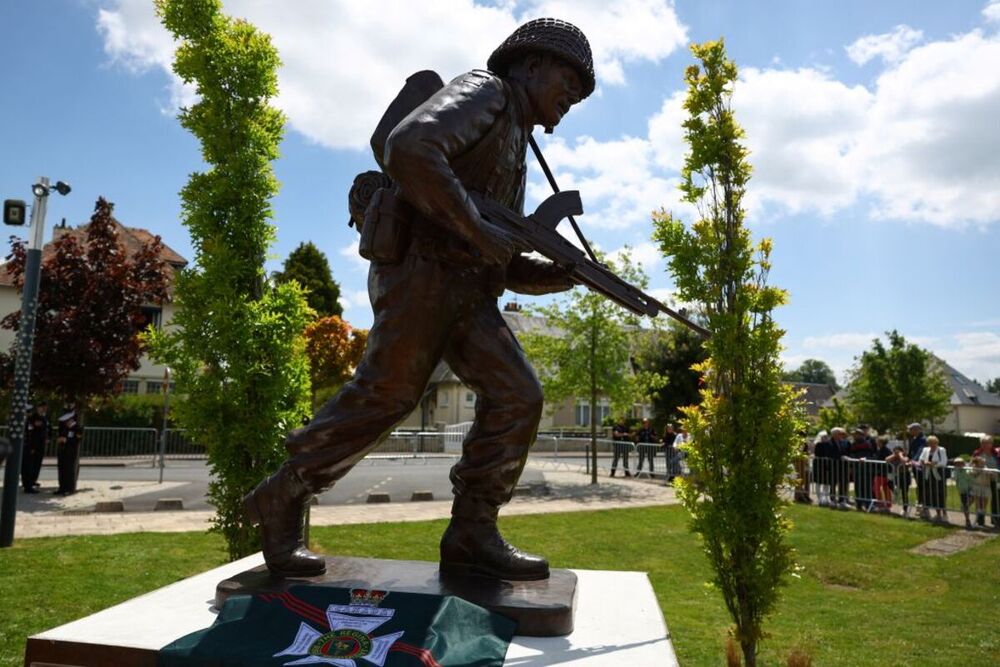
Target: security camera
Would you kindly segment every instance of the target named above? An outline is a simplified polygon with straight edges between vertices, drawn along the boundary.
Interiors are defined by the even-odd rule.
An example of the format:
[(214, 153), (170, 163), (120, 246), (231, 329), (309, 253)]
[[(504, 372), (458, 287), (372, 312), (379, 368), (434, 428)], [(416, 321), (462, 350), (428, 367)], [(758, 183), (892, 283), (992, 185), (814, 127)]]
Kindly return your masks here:
[(71, 186), (63, 181), (57, 181), (55, 188), (59, 194), (65, 196), (71, 192)]

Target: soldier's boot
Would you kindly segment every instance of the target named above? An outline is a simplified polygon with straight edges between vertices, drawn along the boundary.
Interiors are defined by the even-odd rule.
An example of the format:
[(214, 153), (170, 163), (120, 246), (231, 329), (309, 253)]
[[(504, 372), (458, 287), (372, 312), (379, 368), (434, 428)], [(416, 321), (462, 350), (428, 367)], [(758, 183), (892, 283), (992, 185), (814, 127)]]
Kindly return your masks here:
[(495, 520), (477, 520), (453, 517), (441, 540), (440, 549), (440, 569), (442, 574), (483, 575), (506, 580), (539, 580), (549, 578), (549, 566), (547, 560), (541, 557), (523, 552), (510, 544), (499, 534)]
[(441, 538), (441, 574), (475, 574), (504, 579), (523, 581), (549, 578), (549, 562), (542, 557), (524, 552), (508, 543), (497, 529), (497, 513), (500, 508), (493, 503), (462, 493), (457, 493), (451, 509), (451, 521)]
[(306, 508), (311, 494), (297, 474), (286, 465), (258, 485), (255, 490), (243, 498), (245, 513), (252, 523), (260, 525), (263, 555), (270, 571), (274, 574), (285, 577), (303, 577), (320, 575), (326, 571), (325, 558), (310, 551), (304, 545), (304, 521)]

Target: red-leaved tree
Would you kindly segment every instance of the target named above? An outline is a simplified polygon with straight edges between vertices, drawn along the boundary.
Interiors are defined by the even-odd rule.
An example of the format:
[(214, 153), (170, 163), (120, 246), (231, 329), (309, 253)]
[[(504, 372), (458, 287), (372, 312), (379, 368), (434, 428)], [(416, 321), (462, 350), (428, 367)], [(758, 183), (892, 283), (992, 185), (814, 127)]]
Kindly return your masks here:
[(318, 398), (330, 395), (350, 378), (360, 360), (367, 341), (368, 330), (353, 328), (338, 316), (328, 316), (316, 320), (305, 328), (306, 349), (310, 364), (310, 377), (314, 402)]
[[(162, 244), (158, 236), (129, 254), (119, 240), (118, 224), (112, 216), (113, 204), (99, 197), (91, 221), (80, 234), (64, 233), (55, 240), (43, 257), (32, 361), (32, 391), (75, 401), (81, 408), (92, 400), (117, 394), (129, 373), (139, 369), (143, 346), (139, 335), (148, 324), (148, 316), (143, 313), (143, 305), (161, 305), (166, 299), (170, 271), (161, 257)], [(23, 287), (26, 249), (23, 241), (14, 239), (6, 268), (19, 292)], [(5, 315), (0, 324), (3, 328), (17, 330), (20, 320), (20, 311)], [(4, 365), (10, 367), (12, 354)]]

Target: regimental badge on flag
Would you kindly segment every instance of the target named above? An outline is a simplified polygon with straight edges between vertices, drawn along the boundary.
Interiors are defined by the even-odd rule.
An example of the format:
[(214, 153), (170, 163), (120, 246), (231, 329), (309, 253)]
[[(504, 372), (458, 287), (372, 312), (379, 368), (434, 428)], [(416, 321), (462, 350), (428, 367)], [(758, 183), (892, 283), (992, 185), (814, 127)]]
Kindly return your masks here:
[(349, 589), (300, 585), (281, 593), (235, 596), (228, 599), (213, 626), (178, 639), (160, 650), (158, 664), (162, 667), (330, 665), (337, 667), (444, 667), (463, 665), (475, 667), (501, 667), (516, 624), (511, 620), (455, 597), (361, 589)]

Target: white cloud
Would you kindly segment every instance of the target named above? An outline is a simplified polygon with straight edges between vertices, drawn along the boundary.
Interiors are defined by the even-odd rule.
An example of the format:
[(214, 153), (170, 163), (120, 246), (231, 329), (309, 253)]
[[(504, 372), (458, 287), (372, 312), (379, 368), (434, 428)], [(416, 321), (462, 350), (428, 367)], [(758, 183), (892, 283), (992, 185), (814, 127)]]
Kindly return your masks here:
[[(860, 201), (871, 201), (874, 217), (955, 227), (1000, 223), (1000, 126), (996, 121), (1000, 98), (1000, 34), (988, 36), (977, 30), (910, 49), (896, 63), (885, 66), (872, 87), (844, 84), (829, 73), (810, 68), (794, 70), (745, 68), (735, 89), (733, 107), (746, 132), (753, 173), (745, 203), (752, 216), (771, 204), (783, 212), (815, 211), (828, 216)], [(667, 99), (659, 112), (649, 121), (655, 165), (667, 171), (678, 168), (682, 148), (679, 125), (684, 116), (677, 94)]]
[[(570, 143), (561, 138), (549, 139), (542, 148), (562, 190), (579, 190), (582, 194), (585, 214), (577, 219), (584, 229), (622, 230), (639, 225), (649, 225), (653, 210), (665, 207), (675, 212), (689, 210), (681, 203), (677, 176), (664, 174), (654, 165), (652, 144), (645, 138), (626, 136), (611, 141), (600, 141), (588, 136), (583, 136)], [(535, 178), (528, 182), (528, 201), (540, 201), (550, 194), (549, 186), (540, 177), (540, 170), (535, 166)]]
[(523, 18), (550, 16), (562, 18), (575, 24), (588, 36), (593, 50), (598, 81), (600, 85), (620, 85), (626, 82), (624, 68), (626, 64), (638, 61), (658, 62), (678, 48), (687, 43), (687, 28), (678, 20), (672, 1), (654, 0), (620, 0), (613, 2), (606, 0), (538, 0), (524, 4)]
[(849, 58), (859, 65), (863, 65), (872, 59), (878, 57), (889, 63), (894, 63), (901, 59), (904, 54), (923, 39), (923, 32), (904, 25), (897, 25), (892, 32), (862, 37), (846, 47)]
[(655, 277), (659, 273), (658, 268), (663, 261), (663, 257), (658, 247), (649, 241), (629, 246), (624, 246), (610, 253), (610, 258), (614, 261), (620, 261), (621, 258), (627, 251), (631, 259), (632, 263), (641, 267), (647, 276), (651, 278)]
[(868, 332), (841, 332), (822, 336), (813, 336), (807, 337), (803, 340), (802, 347), (807, 350), (847, 350), (859, 354), (870, 346), (873, 339), (878, 338), (879, 334)]
[(359, 255), (359, 239), (355, 238), (352, 242), (338, 250), (338, 254), (346, 259), (349, 268), (355, 272), (367, 271), (369, 267), (369, 262)]
[(343, 290), (339, 299), (345, 310), (360, 309), (365, 309), (370, 310), (370, 302), (367, 290)]
[(875, 97), (855, 155), (858, 165), (863, 165), (864, 187), (877, 196), (876, 214), (886, 218), (920, 220), (943, 226), (1000, 222), (1000, 129), (997, 120), (1000, 98), (1000, 36), (986, 37), (976, 30), (948, 41), (935, 42), (913, 49), (898, 65), (886, 70), (878, 79)]
[(987, 22), (1000, 23), (1000, 0), (992, 0), (982, 9), (982, 14)]
[(686, 95), (685, 91), (677, 91), (663, 102), (660, 111), (653, 115), (648, 122), (648, 137), (652, 148), (655, 165), (668, 170), (678, 171), (682, 168), (687, 147), (684, 141), (684, 132), (682, 124), (688, 114), (683, 108), (683, 103)]
[[(284, 62), (279, 74), (279, 95), (275, 103), (287, 114), (290, 127), (317, 143), (332, 148), (365, 149), (373, 126), (407, 77), (418, 69), (434, 69), (446, 80), (475, 67), (483, 67), (490, 53), (521, 21), (552, 14), (575, 24), (591, 36), (598, 78), (603, 84), (618, 85), (625, 83), (624, 65), (638, 60), (658, 61), (686, 42), (686, 31), (668, 0), (577, 0), (570, 2), (525, 0), (489, 6), (466, 0), (426, 3), (392, 0), (353, 2), (349, 0), (298, 0), (292, 12), (285, 3), (248, 0), (226, 0), (225, 12), (248, 20), (270, 35)], [(150, 0), (110, 0), (98, 14), (98, 26), (111, 59), (133, 70), (156, 68), (170, 72), (173, 43), (154, 15)], [(173, 94), (175, 102), (191, 101), (175, 80)]]
[[(762, 213), (818, 212), (828, 217), (859, 202), (871, 203), (874, 217), (957, 227), (1000, 223), (1000, 131), (995, 120), (1000, 98), (1000, 33), (987, 34), (978, 29), (940, 41), (921, 43), (919, 31), (902, 25), (887, 34), (863, 36), (847, 49), (860, 62), (879, 56), (881, 72), (869, 87), (846, 84), (820, 68), (744, 68), (733, 101), (738, 120), (745, 126), (754, 172), (744, 204), (754, 217)], [(512, 0), (489, 6), (463, 0), (448, 3), (370, 2), (299, 0), (293, 13), (279, 3), (227, 0), (226, 12), (247, 18), (272, 35), (283, 59), (278, 104), (288, 115), (290, 127), (314, 141), (333, 148), (365, 148), (373, 124), (408, 74), (418, 67), (434, 68), (447, 78), (478, 64), (519, 22), (538, 15), (556, 15), (574, 22), (592, 36), (599, 77), (605, 84), (623, 84), (626, 64), (637, 61), (657, 62), (686, 41), (686, 31), (668, 0)], [(563, 188), (581, 189), (587, 214), (579, 219), (584, 228), (618, 230), (648, 224), (650, 213), (661, 206), (684, 218), (692, 215), (692, 207), (681, 204), (677, 187), (685, 149), (681, 127), (683, 91), (668, 94), (660, 109), (649, 118), (646, 136), (623, 136), (602, 142), (590, 137), (547, 141), (545, 149)], [(110, 58), (130, 69), (157, 67), (169, 71), (172, 44), (153, 14), (148, 0), (110, 0), (97, 19)], [(538, 202), (549, 193), (536, 169), (529, 185), (528, 200)], [(1000, 17), (1000, 1), (983, 8), (985, 21)], [(441, 40), (442, 35), (461, 35), (461, 39)], [(174, 96), (182, 99), (186, 93), (175, 87)], [(435, 30), (414, 29), (434, 24)]]
[(862, 86), (848, 86), (815, 69), (782, 70), (746, 68), (736, 86), (733, 98), (733, 108), (746, 132), (746, 141), (754, 171), (748, 187), (746, 207), (754, 214), (766, 203), (778, 204), (791, 212), (811, 209), (827, 215), (853, 202), (861, 185), (852, 151), (857, 147), (858, 135), (865, 127), (867, 113), (873, 102), (873, 95)]
[(932, 351), (945, 361), (968, 377), (984, 381), (1000, 377), (1000, 334), (993, 332), (964, 332), (953, 335), (944, 343), (931, 347)]

